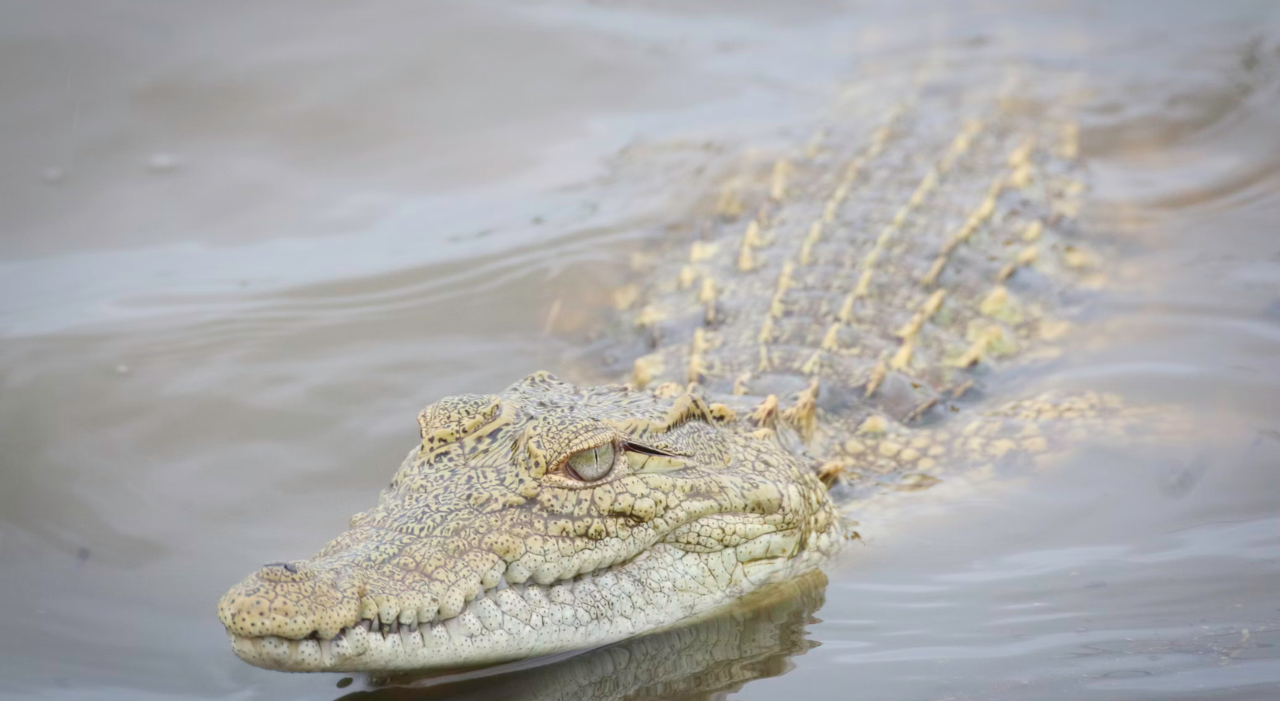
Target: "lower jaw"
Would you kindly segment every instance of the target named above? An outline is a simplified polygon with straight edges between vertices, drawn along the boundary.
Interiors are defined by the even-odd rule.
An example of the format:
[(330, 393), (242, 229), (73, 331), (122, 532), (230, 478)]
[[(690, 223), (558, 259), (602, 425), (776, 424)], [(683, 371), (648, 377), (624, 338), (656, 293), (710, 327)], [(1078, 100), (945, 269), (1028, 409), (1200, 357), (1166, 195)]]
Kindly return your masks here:
[[(324, 671), (345, 672), (404, 670), (439, 666), (441, 662), (455, 657), (457, 645), (450, 638), (443, 624), (414, 631), (405, 629), (395, 632), (367, 631), (361, 626), (346, 628), (333, 640), (311, 639), (295, 640), (271, 636), (250, 638), (229, 633), (231, 646), (236, 655), (252, 665), (272, 670), (302, 672)], [(503, 659), (500, 651), (494, 650), (492, 655), (476, 655), (459, 663), (485, 664)], [(477, 640), (484, 640), (492, 636), (483, 636)]]
[(245, 662), (263, 668), (284, 671), (375, 672), (467, 668), (603, 645), (676, 625), (710, 612), (780, 577), (794, 576), (817, 566), (819, 558), (806, 556), (742, 563), (724, 561), (721, 565), (732, 569), (730, 579), (689, 584), (670, 580), (669, 573), (695, 569), (679, 561), (690, 555), (674, 548), (658, 547), (642, 560), (629, 563), (624, 570), (606, 570), (542, 588), (533, 585), (486, 591), (454, 618), (411, 629), (402, 626), (398, 631), (367, 630), (361, 625), (346, 627), (332, 640), (237, 636), (229, 632), (232, 649)]

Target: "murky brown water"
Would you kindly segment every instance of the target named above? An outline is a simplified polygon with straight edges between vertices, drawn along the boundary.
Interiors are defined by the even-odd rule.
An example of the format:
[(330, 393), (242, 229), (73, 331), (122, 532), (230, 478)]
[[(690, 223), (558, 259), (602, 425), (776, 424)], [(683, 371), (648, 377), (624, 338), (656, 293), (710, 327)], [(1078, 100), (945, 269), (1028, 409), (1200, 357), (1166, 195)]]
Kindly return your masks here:
[[(1031, 382), (1114, 389), (1133, 399), (1174, 402), (1234, 430), (1197, 450), (1086, 451), (1067, 468), (985, 497), (933, 495), (894, 534), (868, 545), (832, 574), (818, 618), (801, 637), (807, 610), (789, 605), (738, 622), (752, 636), (736, 675), (700, 690), (667, 679), (666, 693), (696, 696), (739, 686), (742, 698), (1280, 698), (1280, 162), (1280, 21), (1270, 3), (756, 3), (576, 2), (182, 3), (96, 0), (0, 3), (0, 593), (0, 695), (16, 698), (335, 697), (372, 688), (365, 678), (338, 689), (342, 675), (286, 675), (249, 668), (231, 655), (213, 606), (226, 587), (259, 563), (314, 550), (373, 500), (414, 436), (417, 409), (444, 394), (495, 391), (536, 368), (585, 377), (598, 367), (593, 299), (625, 277), (627, 254), (671, 225), (726, 159), (754, 145), (795, 142), (848, 86), (942, 52), (961, 81), (965, 60), (1018, 60), (1084, 74), (1083, 143), (1095, 183), (1088, 225), (1131, 241), (1124, 275), (1099, 299), (1081, 352), (1043, 371), (1004, 379), (1006, 392)], [(531, 670), (382, 695), (458, 693), (482, 697), (550, 687), (585, 656)]]

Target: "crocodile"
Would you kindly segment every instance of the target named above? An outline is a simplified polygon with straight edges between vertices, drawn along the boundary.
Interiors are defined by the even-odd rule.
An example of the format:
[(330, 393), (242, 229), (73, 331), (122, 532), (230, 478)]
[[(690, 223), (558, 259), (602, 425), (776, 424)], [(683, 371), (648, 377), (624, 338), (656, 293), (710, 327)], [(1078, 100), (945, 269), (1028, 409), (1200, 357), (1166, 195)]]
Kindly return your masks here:
[(610, 384), (576, 384), (539, 372), (498, 393), (441, 398), (418, 415), (420, 436), (377, 503), (311, 558), (265, 564), (227, 592), (217, 607), (235, 655), (255, 666), (288, 671), (394, 671), (466, 668), (602, 645), (701, 619), (762, 588), (819, 569), (859, 536), (858, 511), (886, 495), (910, 494), (958, 474), (1002, 469), (1120, 427), (1121, 401), (1103, 393), (1020, 396), (996, 403), (982, 396), (1004, 369), (1056, 358), (1088, 293), (1106, 283), (1106, 246), (1078, 223), (1088, 181), (1072, 110), (1073, 78), (1027, 67), (963, 66), (956, 77), (930, 63), (913, 72), (866, 78), (782, 154), (744, 161), (687, 216), (685, 226), (634, 256), (635, 280), (616, 289), (613, 356), (622, 376)]

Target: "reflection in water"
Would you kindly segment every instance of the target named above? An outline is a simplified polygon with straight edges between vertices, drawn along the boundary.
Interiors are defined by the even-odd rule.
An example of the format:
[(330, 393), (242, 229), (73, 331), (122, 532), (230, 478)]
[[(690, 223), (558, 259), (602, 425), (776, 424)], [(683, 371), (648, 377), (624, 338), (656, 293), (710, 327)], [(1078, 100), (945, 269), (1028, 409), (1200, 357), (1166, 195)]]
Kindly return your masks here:
[(716, 617), (664, 632), (633, 639), (529, 668), (506, 672), (504, 666), (470, 678), (416, 681), (394, 680), (385, 687), (341, 697), (351, 701), (403, 701), (432, 698), (479, 699), (529, 699), (537, 701), (583, 701), (705, 699), (740, 688), (751, 680), (779, 675), (789, 670), (789, 658), (805, 653), (816, 644), (807, 640), (805, 629), (823, 603), (826, 577), (817, 571), (792, 581), (780, 583), (757, 593)]

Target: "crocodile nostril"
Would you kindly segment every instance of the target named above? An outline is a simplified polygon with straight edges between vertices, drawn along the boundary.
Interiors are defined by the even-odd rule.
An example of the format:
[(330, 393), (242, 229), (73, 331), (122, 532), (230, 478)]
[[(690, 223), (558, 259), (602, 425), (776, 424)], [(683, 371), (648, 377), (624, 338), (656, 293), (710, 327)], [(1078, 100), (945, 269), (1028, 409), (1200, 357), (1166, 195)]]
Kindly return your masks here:
[(297, 566), (291, 563), (281, 561), (283, 562), (277, 562), (267, 563), (263, 565), (264, 568), (273, 567), (281, 567), (290, 573), (297, 573), (298, 571)]

